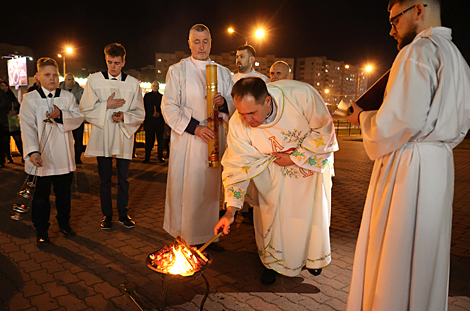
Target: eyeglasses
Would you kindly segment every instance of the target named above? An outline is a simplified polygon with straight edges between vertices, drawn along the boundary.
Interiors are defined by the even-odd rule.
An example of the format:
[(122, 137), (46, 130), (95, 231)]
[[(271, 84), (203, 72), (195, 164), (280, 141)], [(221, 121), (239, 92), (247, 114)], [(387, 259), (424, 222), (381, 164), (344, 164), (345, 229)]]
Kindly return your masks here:
[[(397, 18), (404, 14), (410, 10), (416, 7), (417, 4), (416, 4), (411, 7), (405, 10), (391, 18), (390, 19), (390, 23), (392, 27), (392, 28), (396, 29), (396, 26)], [(423, 4), (424, 7), (427, 7), (427, 4)]]

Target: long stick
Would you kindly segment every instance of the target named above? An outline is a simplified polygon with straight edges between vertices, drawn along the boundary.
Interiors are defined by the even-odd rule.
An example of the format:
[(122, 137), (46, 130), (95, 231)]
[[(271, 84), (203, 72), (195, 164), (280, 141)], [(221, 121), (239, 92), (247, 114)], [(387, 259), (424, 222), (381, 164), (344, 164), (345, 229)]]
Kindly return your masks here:
[(204, 244), (201, 248), (198, 249), (198, 251), (202, 253), (207, 247), (223, 234), (223, 232), (221, 232), (215, 236), (210, 240)]

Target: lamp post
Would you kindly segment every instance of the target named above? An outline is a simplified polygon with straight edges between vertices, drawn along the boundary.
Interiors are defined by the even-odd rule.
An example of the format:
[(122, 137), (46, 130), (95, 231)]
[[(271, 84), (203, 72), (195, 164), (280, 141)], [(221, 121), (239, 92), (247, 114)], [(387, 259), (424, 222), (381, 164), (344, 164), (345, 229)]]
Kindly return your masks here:
[(255, 36), (260, 39), (260, 38), (264, 37), (265, 31), (261, 29), (256, 30), (255, 34), (250, 36), (246, 36), (236, 31), (232, 28), (228, 28), (228, 31), (230, 34), (235, 33), (241, 36), (245, 39), (245, 45), (248, 45), (248, 38), (252, 37), (256, 37)]
[(65, 56), (66, 52), (68, 54), (72, 54), (73, 50), (71, 47), (66, 47), (65, 52), (62, 54), (58, 54), (58, 57), (63, 58), (63, 67), (64, 77), (65, 79), (66, 71), (66, 62), (65, 58), (66, 54)]

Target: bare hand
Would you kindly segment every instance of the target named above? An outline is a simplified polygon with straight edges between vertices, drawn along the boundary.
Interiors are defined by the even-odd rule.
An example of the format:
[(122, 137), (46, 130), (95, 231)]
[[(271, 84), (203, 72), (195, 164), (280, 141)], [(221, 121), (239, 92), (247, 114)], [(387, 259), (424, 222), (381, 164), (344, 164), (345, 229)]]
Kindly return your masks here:
[(115, 123), (123, 122), (124, 120), (124, 115), (122, 111), (117, 112), (113, 113), (112, 118)]
[(198, 125), (195, 130), (195, 135), (197, 136), (207, 143), (215, 138), (215, 134), (211, 129), (206, 126)]
[(39, 153), (34, 153), (30, 155), (30, 160), (32, 164), (38, 167), (42, 167), (43, 166), (43, 162)]
[(223, 105), (224, 103), (224, 98), (221, 94), (220, 92), (218, 93), (214, 96), (213, 102), (214, 104), (215, 105), (219, 107)]
[(364, 110), (358, 106), (355, 102), (351, 100), (351, 104), (353, 108), (353, 113), (347, 117), (348, 121), (353, 125), (360, 125), (359, 120), (359, 113)]
[(114, 99), (115, 93), (114, 91), (113, 94), (108, 98), (107, 103), (107, 108), (110, 109), (114, 109), (122, 107), (125, 103), (125, 100), (123, 99)]
[(60, 112), (59, 108), (55, 105), (53, 105), (54, 109), (54, 111), (52, 113), (46, 112), (46, 117), (50, 119), (55, 119), (60, 117)]
[(230, 231), (230, 226), (233, 222), (234, 220), (234, 216), (237, 209), (235, 207), (229, 206), (228, 206), (226, 212), (215, 226), (214, 231), (215, 235), (217, 235), (221, 229), (223, 232), (226, 236)]
[(294, 165), (294, 163), (290, 157), (290, 154), (288, 153), (284, 153), (276, 152), (272, 154), (278, 158), (274, 161), (273, 162), (278, 165), (281, 166), (285, 167), (286, 166)]

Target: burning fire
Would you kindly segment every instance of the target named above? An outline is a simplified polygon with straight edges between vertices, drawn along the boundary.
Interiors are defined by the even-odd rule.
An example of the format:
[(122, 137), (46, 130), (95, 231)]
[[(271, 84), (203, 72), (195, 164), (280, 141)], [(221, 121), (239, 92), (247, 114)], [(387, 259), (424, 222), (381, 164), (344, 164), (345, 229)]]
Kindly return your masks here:
[(181, 245), (174, 246), (166, 246), (157, 252), (148, 256), (150, 257), (152, 266), (156, 268), (163, 273), (168, 273), (176, 275), (188, 276), (192, 275), (200, 269), (205, 263), (201, 263), (199, 259), (187, 248)]

